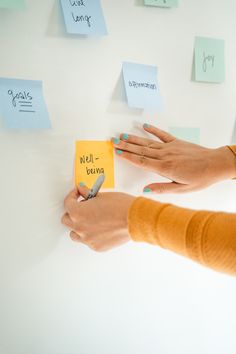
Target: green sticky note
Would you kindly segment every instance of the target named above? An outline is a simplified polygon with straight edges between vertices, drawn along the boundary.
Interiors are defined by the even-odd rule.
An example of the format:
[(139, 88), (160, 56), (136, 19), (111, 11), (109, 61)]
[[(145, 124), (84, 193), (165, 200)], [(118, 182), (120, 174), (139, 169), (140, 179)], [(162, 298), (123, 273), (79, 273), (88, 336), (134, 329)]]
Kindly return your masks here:
[(187, 141), (192, 143), (199, 144), (200, 142), (200, 128), (190, 127), (170, 127), (169, 129), (169, 133), (179, 139)]
[(177, 7), (178, 5), (178, 0), (144, 0), (144, 4), (147, 6), (165, 7), (169, 8), (173, 7)]
[(207, 38), (199, 37), (195, 37), (194, 62), (194, 80), (200, 82), (205, 82), (220, 83), (225, 80), (225, 63), (224, 46), (225, 48), (224, 40), (218, 39)]
[(23, 0), (0, 0), (0, 8), (10, 9), (15, 10), (21, 10), (25, 9), (25, 1)]

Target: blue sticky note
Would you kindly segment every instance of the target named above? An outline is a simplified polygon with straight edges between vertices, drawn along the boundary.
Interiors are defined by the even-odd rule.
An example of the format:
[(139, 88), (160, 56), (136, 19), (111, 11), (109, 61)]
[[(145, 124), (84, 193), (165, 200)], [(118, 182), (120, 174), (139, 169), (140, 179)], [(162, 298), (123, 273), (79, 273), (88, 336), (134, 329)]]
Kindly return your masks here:
[(6, 126), (7, 127), (13, 129), (47, 129), (51, 128), (51, 125), (43, 95), (42, 88), (42, 81), (21, 80), (17, 79), (0, 78), (0, 111)]
[(72, 34), (93, 35), (106, 35), (107, 31), (100, 0), (76, 0), (78, 1), (70, 0), (61, 0), (61, 6), (63, 11), (66, 28), (68, 33)]
[(199, 144), (200, 142), (200, 128), (190, 127), (170, 127), (169, 129), (169, 133), (179, 139), (187, 141), (192, 143)]
[(178, 0), (144, 0), (144, 4), (148, 6), (165, 7), (167, 8), (176, 7), (178, 6)]
[(147, 110), (153, 111), (158, 110), (162, 108), (162, 102), (161, 98), (158, 84), (157, 79), (157, 75), (158, 71), (156, 66), (152, 66), (146, 65), (127, 62), (123, 62), (123, 76), (128, 103), (129, 107), (136, 108), (141, 108)]

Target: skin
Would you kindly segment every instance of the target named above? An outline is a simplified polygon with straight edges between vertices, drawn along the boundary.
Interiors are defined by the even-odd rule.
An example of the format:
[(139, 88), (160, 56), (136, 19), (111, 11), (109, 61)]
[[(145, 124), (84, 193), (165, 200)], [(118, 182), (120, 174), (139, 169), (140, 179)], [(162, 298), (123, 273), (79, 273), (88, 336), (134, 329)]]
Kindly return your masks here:
[(79, 242), (85, 244), (94, 250), (102, 252), (121, 245), (129, 241), (130, 237), (128, 230), (128, 212), (131, 205), (135, 198), (127, 194), (119, 193), (101, 193), (95, 198), (85, 201), (78, 202), (78, 198), (82, 197), (86, 198), (90, 190), (86, 187), (79, 187), (68, 194), (64, 202), (64, 206), (66, 211), (62, 218), (62, 223), (71, 230), (70, 236), (73, 241)]
[[(120, 139), (118, 144), (114, 144), (118, 156), (127, 160), (138, 167), (143, 168), (156, 173), (173, 181), (169, 183), (158, 183), (147, 185), (144, 189), (151, 189), (152, 192), (161, 193), (181, 193), (200, 190), (220, 181), (227, 179), (233, 179), (236, 175), (236, 160), (232, 151), (227, 147), (223, 147), (216, 149), (210, 149), (178, 139), (168, 133), (153, 126), (148, 126), (144, 125), (144, 130), (159, 139), (146, 139), (131, 135), (121, 134)], [(113, 138), (113, 142), (117, 140)]]
[[(159, 193), (181, 193), (199, 190), (226, 179), (231, 179), (236, 177), (236, 158), (232, 151), (227, 147), (223, 147), (216, 149), (211, 149), (180, 140), (160, 129), (144, 124), (144, 130), (152, 135), (155, 139), (149, 139), (125, 134), (121, 134), (119, 139), (113, 137), (113, 141), (118, 157), (125, 159), (138, 167), (154, 172), (171, 180), (171, 182), (150, 184), (144, 187), (144, 191)], [(88, 193), (88, 187), (79, 187), (68, 194), (65, 200), (64, 205), (66, 213), (62, 216), (62, 222), (66, 227), (70, 229), (70, 236), (73, 241), (80, 242), (97, 251), (105, 251), (121, 245), (129, 241), (130, 237), (128, 229), (128, 214), (135, 197), (122, 193), (100, 193), (96, 198), (85, 201), (77, 201), (86, 197)]]

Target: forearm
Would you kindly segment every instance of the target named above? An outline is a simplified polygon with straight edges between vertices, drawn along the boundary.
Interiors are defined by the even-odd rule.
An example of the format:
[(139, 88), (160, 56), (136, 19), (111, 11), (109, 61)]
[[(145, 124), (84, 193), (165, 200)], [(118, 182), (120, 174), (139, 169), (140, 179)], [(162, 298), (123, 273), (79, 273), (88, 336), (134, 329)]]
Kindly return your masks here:
[(136, 241), (142, 241), (157, 245), (189, 258), (213, 269), (231, 274), (236, 275), (236, 215), (232, 214), (201, 211), (196, 211), (178, 207), (168, 204), (164, 204), (143, 198), (137, 198), (133, 203), (129, 212), (129, 231), (132, 239)]

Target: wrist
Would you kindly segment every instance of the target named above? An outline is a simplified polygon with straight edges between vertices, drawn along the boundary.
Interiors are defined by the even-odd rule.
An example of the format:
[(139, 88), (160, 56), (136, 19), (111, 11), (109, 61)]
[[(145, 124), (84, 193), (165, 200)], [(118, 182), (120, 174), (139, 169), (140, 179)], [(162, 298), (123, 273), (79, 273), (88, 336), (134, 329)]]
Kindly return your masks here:
[(215, 177), (219, 180), (233, 179), (236, 178), (236, 156), (231, 149), (227, 146), (226, 146), (221, 147), (216, 149), (213, 149), (213, 156), (214, 154), (213, 160)]

